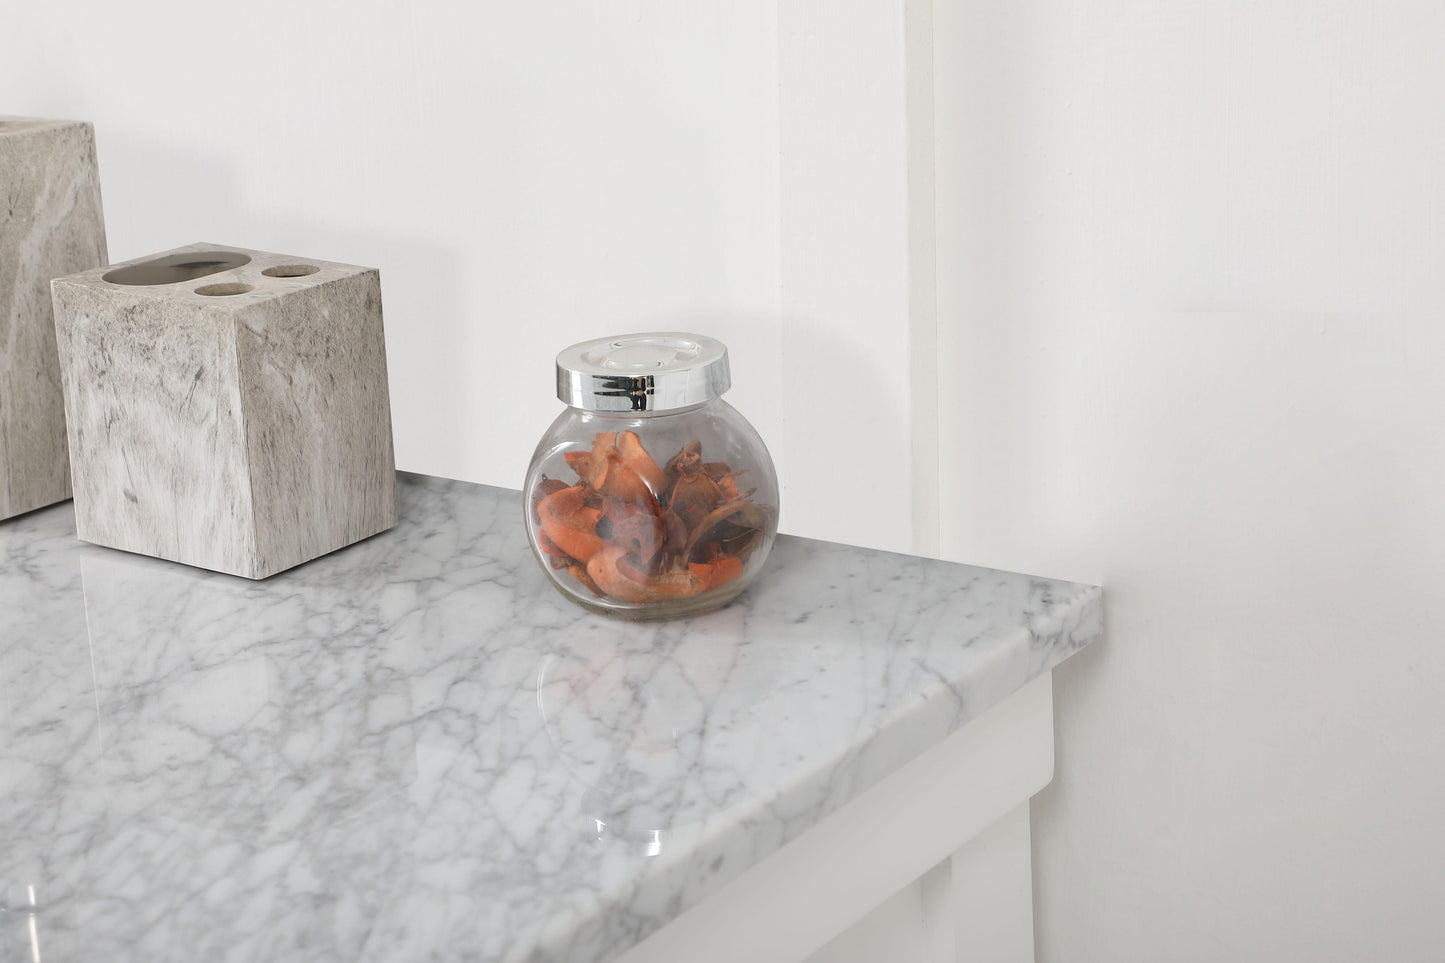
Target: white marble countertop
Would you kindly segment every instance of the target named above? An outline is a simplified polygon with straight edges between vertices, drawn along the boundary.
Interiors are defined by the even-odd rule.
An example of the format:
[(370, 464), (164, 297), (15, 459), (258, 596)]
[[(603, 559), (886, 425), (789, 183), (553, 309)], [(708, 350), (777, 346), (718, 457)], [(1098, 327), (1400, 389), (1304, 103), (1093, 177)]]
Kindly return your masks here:
[(0, 959), (31, 959), (32, 939), (45, 960), (602, 961), (628, 948), (933, 744), (1098, 636), (1102, 617), (1097, 588), (780, 536), (763, 582), (721, 612), (682, 623), (632, 624), (583, 613), (550, 588), (526, 547), (518, 492), (402, 474), (399, 528), (260, 584), (77, 543), (68, 503), (0, 524)]

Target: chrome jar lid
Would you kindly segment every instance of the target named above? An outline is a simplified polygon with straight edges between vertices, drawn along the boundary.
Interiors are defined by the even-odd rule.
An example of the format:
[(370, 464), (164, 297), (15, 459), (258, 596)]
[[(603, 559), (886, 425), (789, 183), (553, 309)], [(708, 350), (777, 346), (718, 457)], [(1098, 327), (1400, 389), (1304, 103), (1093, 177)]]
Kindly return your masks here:
[(557, 397), (567, 405), (585, 410), (614, 412), (675, 410), (706, 402), (722, 395), (730, 386), (730, 373), (726, 346), (715, 339), (695, 334), (675, 332), (653, 332), (603, 338), (572, 345), (559, 353), (556, 360)]

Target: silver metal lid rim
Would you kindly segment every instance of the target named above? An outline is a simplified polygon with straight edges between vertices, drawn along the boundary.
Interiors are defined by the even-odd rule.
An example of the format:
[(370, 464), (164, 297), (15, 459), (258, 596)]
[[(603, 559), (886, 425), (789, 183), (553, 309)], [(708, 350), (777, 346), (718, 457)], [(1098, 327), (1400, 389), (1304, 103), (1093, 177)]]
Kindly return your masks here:
[(693, 407), (721, 396), (731, 386), (727, 347), (714, 338), (685, 332), (647, 332), (599, 339), (575, 344), (558, 353), (556, 364), (557, 397), (569, 406), (591, 411), (619, 413), (664, 412)]

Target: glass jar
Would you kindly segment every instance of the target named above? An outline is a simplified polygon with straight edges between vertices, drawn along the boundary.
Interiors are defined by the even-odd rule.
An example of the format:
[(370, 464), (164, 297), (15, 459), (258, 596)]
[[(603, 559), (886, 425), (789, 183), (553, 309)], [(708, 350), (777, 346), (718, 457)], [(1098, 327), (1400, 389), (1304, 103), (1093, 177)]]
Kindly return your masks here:
[(533, 456), (525, 482), (526, 525), (533, 551), (552, 583), (570, 599), (591, 611), (633, 619), (668, 619), (695, 615), (724, 606), (757, 579), (771, 548), (778, 523), (778, 491), (774, 465), (759, 434), (720, 396), (731, 386), (727, 349), (716, 339), (685, 333), (645, 333), (588, 341), (562, 350), (556, 361), (558, 398), (568, 406), (543, 436)]

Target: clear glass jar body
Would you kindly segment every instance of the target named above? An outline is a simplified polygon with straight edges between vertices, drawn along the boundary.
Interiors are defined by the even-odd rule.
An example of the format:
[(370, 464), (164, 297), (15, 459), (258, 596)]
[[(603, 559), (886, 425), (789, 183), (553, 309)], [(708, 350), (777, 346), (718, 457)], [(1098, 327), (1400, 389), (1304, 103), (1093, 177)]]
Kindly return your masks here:
[(717, 398), (701, 404), (675, 410), (613, 413), (567, 407), (546, 432), (533, 455), (524, 489), (527, 532), (535, 555), (551, 582), (572, 601), (594, 612), (634, 619), (666, 619), (692, 616), (722, 607), (757, 580), (776, 536), (778, 493), (775, 469), (760, 436), (734, 408)]

